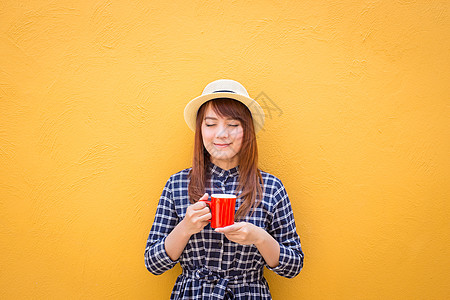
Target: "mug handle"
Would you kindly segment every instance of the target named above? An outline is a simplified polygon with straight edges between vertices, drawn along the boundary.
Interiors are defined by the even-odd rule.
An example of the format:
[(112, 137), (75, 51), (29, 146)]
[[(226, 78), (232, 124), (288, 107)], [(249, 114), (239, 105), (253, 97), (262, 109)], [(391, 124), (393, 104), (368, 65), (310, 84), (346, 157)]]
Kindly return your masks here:
[[(211, 203), (211, 200), (207, 199), (208, 200), (198, 200), (201, 202), (205, 202), (210, 210), (211, 212), (211, 205), (210, 207)], [(211, 219), (207, 220), (210, 222), (211, 222)]]

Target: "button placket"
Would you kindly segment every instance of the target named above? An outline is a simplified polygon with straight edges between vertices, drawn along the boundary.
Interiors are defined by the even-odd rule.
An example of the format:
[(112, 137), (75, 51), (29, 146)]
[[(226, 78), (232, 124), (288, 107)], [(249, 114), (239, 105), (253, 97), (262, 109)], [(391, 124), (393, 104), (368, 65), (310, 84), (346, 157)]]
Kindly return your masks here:
[(222, 180), (221, 184), (221, 188), (223, 193), (226, 193), (226, 186), (224, 182)]
[(220, 245), (220, 261), (219, 259), (220, 263), (220, 267), (223, 268), (223, 263), (224, 247), (224, 241), (225, 235), (223, 234), (221, 234), (221, 241), (219, 247)]

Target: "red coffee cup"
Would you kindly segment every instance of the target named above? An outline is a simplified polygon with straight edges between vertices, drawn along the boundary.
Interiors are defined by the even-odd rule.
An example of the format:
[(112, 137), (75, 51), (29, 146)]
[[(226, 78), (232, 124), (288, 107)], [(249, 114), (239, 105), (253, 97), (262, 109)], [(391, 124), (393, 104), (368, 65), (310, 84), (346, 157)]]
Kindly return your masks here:
[(228, 226), (234, 224), (234, 223), (236, 196), (231, 194), (211, 194), (211, 200), (199, 200), (206, 203), (210, 207), (212, 217), (210, 221), (212, 228), (218, 228)]

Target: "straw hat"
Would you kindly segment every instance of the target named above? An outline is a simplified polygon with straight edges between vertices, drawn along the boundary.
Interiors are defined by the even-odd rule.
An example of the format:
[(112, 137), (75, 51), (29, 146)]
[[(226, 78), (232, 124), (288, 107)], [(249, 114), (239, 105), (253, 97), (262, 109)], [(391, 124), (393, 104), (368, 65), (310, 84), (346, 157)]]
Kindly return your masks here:
[(191, 130), (195, 132), (197, 112), (201, 105), (210, 100), (220, 98), (229, 98), (242, 102), (250, 110), (255, 128), (255, 133), (263, 128), (265, 117), (264, 111), (258, 103), (250, 97), (243, 85), (236, 81), (228, 79), (220, 79), (212, 82), (207, 85), (200, 96), (196, 97), (187, 104), (184, 110), (184, 119)]

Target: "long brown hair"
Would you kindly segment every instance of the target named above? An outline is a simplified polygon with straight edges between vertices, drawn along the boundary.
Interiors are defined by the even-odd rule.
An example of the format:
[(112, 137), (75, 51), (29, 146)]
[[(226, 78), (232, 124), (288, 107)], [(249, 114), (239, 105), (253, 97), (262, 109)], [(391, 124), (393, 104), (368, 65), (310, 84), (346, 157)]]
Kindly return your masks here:
[(258, 205), (262, 197), (262, 186), (263, 182), (260, 170), (258, 168), (258, 154), (256, 138), (252, 117), (250, 112), (246, 106), (238, 101), (226, 98), (220, 98), (211, 100), (203, 104), (199, 109), (197, 115), (192, 169), (189, 174), (190, 181), (188, 187), (189, 198), (191, 203), (195, 203), (204, 195), (207, 178), (208, 166), (210, 159), (210, 155), (204, 146), (201, 130), (202, 123), (205, 115), (206, 108), (210, 105), (218, 116), (232, 118), (240, 121), (243, 128), (243, 138), (241, 148), (239, 152), (239, 184), (236, 192), (236, 196), (244, 200), (236, 213), (235, 219), (238, 220), (246, 216), (250, 210)]

